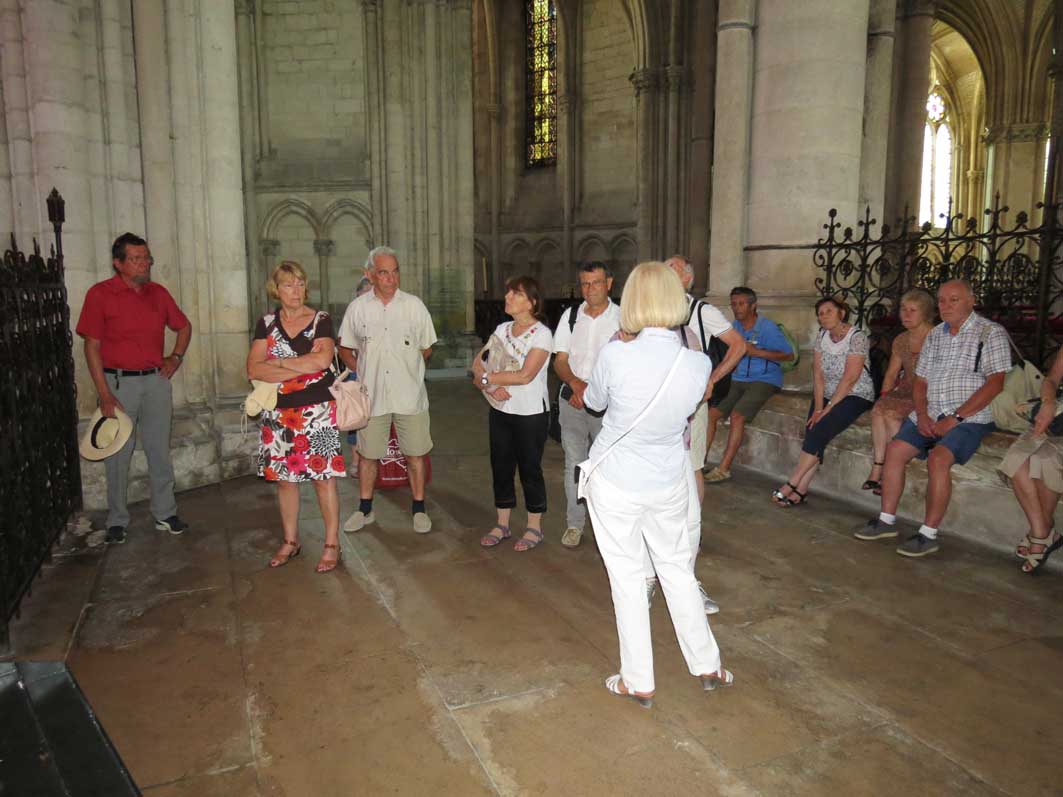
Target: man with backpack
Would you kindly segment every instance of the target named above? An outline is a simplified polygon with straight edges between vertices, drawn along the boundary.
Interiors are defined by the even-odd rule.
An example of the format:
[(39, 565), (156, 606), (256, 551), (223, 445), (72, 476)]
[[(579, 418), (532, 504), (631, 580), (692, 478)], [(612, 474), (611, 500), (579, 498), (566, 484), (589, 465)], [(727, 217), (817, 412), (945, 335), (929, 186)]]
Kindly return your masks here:
[(609, 297), (613, 279), (610, 269), (601, 261), (580, 264), (579, 281), (583, 302), (568, 308), (563, 312), (554, 335), (554, 369), (562, 383), (559, 399), (559, 418), (562, 448), (565, 456), (566, 528), (561, 540), (563, 547), (574, 548), (580, 544), (586, 521), (586, 506), (578, 502), (574, 472), (575, 466), (587, 459), (590, 447), (601, 429), (602, 413), (596, 413), (584, 406), (583, 395), (599, 352), (620, 328), (620, 309)]
[(783, 381), (783, 363), (794, 363), (797, 350), (778, 324), (757, 314), (757, 294), (750, 287), (738, 286), (730, 291), (730, 303), (735, 319), (733, 327), (743, 338), (745, 353), (732, 375), (731, 385), (726, 396), (718, 405), (709, 408), (706, 452), (711, 448), (718, 423), (724, 417), (730, 417), (730, 429), (724, 454), (719, 464), (705, 475), (705, 482), (716, 483), (731, 479), (731, 465), (743, 441), (745, 423), (753, 419), (768, 400), (781, 389)]
[(695, 473), (699, 504), (704, 500), (704, 484), (700, 474), (707, 452), (706, 448), (709, 406), (713, 397), (720, 399), (729, 386), (732, 373), (745, 354), (745, 341), (715, 306), (691, 296), (689, 292), (694, 279), (693, 269), (688, 260), (681, 255), (674, 255), (664, 262), (677, 274), (686, 292), (690, 310), (687, 325), (699, 342), (702, 350), (712, 361), (713, 366), (710, 380), (711, 398), (700, 405), (691, 422), (691, 439), (690, 458)]

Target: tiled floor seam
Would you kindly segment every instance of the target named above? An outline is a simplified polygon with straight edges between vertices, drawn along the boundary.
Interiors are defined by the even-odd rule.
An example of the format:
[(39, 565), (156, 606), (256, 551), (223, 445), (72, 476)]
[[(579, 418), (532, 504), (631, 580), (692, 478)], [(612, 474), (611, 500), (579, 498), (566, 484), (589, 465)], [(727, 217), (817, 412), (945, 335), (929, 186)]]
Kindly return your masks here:
[(232, 555), (231, 534), (227, 526), (224, 532), (226, 544), (226, 561), (229, 569), (230, 583), (230, 596), (233, 601), (233, 615), (236, 626), (235, 631), (243, 690), (243, 707), (251, 761), (248, 765), (254, 767), (256, 793), (262, 795), (262, 788), (259, 752), (251, 706), (253, 694), (248, 681), (247, 663), (244, 644), (245, 637), (239, 603), (236, 599), (237, 592), (235, 583), (236, 575), (232, 567)]
[(183, 783), (197, 778), (222, 775), (242, 770), (255, 765), (253, 761), (249, 763), (214, 769), (199, 773), (183, 776), (179, 778), (167, 781), (144, 786), (137, 785), (144, 792), (149, 792), (153, 790), (167, 787)]

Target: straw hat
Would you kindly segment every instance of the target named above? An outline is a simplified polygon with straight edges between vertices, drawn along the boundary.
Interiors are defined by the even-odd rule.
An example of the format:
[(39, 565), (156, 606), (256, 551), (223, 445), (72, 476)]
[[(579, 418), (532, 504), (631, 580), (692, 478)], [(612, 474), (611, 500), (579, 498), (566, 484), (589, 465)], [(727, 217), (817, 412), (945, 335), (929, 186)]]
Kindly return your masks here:
[(132, 432), (133, 424), (128, 415), (120, 409), (116, 408), (114, 418), (108, 418), (103, 416), (101, 411), (98, 407), (91, 417), (88, 426), (79, 446), (81, 456), (88, 460), (95, 461), (102, 460), (119, 451), (126, 443)]

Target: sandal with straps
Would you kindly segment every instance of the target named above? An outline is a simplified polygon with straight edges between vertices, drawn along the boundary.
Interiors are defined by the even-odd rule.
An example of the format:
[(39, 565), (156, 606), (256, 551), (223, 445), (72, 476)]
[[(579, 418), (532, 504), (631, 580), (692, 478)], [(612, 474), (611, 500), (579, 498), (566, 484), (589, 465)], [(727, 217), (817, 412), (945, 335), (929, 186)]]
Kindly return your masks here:
[(802, 493), (798, 491), (795, 485), (787, 481), (785, 486), (789, 487), (794, 495), (798, 496), (797, 500), (790, 496), (786, 496), (781, 492), (781, 488), (777, 489), (772, 492), (772, 499), (775, 504), (781, 508), (790, 508), (804, 504), (807, 498), (807, 493)]
[(1054, 542), (1049, 542), (1050, 537), (1042, 538), (1032, 538), (1027, 535), (1030, 545), (1038, 545), (1042, 546), (1042, 551), (1036, 553), (1029, 549), (1024, 558), (1025, 562), (1021, 570), (1028, 575), (1032, 575), (1038, 572), (1046, 563), (1051, 554), (1058, 549), (1063, 546), (1063, 538), (1059, 538)]
[(700, 675), (699, 677), (704, 691), (713, 691), (719, 687), (724, 687), (732, 685), (734, 681), (733, 673), (726, 669), (721, 667), (718, 671), (710, 674)]
[[(1025, 560), (1029, 550), (1029, 546), (1033, 544), (1045, 544), (1041, 542), (1037, 542), (1038, 538), (1032, 538), (1028, 532), (1016, 545), (1015, 554), (1021, 560)], [(1050, 530), (1049, 537), (1053, 543), (1061, 539), (1061, 535), (1055, 528), (1054, 523)]]
[(285, 554), (278, 553), (269, 561), (269, 568), (276, 568), (286, 565), (292, 559), (298, 556), (301, 551), (301, 546), (295, 541), (285, 539), (282, 545), (282, 548), (286, 546), (292, 549), (291, 553)]
[[(339, 548), (338, 544), (333, 544), (325, 543), (323, 547), (324, 549), (322, 556), (315, 569), (315, 572), (322, 574), (330, 572), (336, 569), (342, 558), (342, 553)], [(325, 554), (330, 550), (336, 550), (336, 559), (326, 559)]]
[(522, 552), (530, 550), (538, 546), (544, 540), (544, 535), (540, 529), (528, 527), (525, 533), (533, 535), (533, 539), (522, 538), (516, 541), (513, 549), (518, 552)]
[[(619, 674), (614, 674), (606, 679), (605, 686), (612, 694), (634, 700), (642, 707), (648, 709), (652, 707), (654, 693), (638, 693), (628, 690), (626, 684), (623, 684), (622, 676)], [(622, 683), (625, 689), (620, 689)]]
[[(480, 545), (486, 548), (496, 546), (506, 539), (511, 537), (510, 527), (496, 524), (487, 535), (483, 535), (480, 539)], [(501, 536), (493, 534), (496, 529), (502, 532)]]
[[(881, 479), (877, 480), (869, 478), (861, 486), (861, 490), (873, 490), (876, 495), (881, 494)], [(878, 462), (873, 462), (873, 467), (883, 467), (885, 462)]]

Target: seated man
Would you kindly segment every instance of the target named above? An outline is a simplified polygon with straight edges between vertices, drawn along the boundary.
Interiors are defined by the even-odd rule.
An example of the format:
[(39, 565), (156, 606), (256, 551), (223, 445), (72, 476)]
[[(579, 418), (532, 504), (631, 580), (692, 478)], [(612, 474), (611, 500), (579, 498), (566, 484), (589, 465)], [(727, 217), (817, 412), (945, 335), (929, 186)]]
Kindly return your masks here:
[(938, 309), (943, 322), (928, 334), (917, 365), (913, 391), (915, 408), (887, 448), (883, 476), (881, 513), (853, 534), (860, 541), (896, 537), (896, 512), (904, 488), (906, 464), (914, 458), (927, 459), (929, 480), (926, 497), (926, 510), (922, 526), (896, 550), (905, 557), (920, 557), (938, 551), (937, 533), (951, 497), (951, 469), (954, 464), (965, 464), (974, 454), (985, 436), (995, 429), (989, 404), (1003, 389), (1005, 376), (1012, 366), (1007, 332), (1000, 326), (973, 313), (975, 298), (970, 284), (963, 279), (944, 282), (938, 292)]
[(705, 475), (705, 481), (711, 484), (731, 479), (731, 465), (743, 441), (745, 423), (753, 419), (769, 398), (781, 389), (783, 382), (782, 368), (778, 363), (794, 359), (794, 353), (790, 344), (776, 323), (757, 314), (757, 294), (751, 288), (740, 286), (730, 290), (730, 303), (735, 319), (732, 326), (745, 339), (745, 354), (732, 374), (731, 386), (726, 396), (718, 405), (709, 408), (706, 452), (710, 451), (719, 420), (724, 417), (730, 417), (730, 429), (724, 454), (719, 464)]

